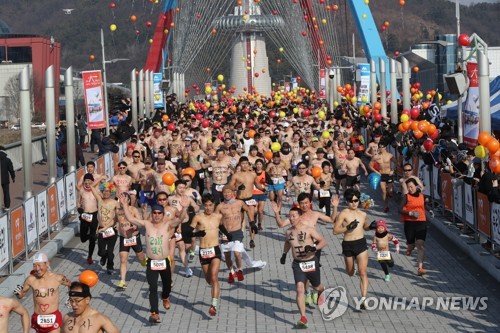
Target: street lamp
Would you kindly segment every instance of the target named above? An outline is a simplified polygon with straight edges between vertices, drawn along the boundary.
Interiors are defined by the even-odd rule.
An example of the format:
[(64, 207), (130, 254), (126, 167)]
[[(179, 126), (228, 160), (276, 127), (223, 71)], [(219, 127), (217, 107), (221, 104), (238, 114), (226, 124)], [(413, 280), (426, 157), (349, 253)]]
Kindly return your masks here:
[(104, 36), (103, 29), (101, 29), (101, 30), (101, 35), (102, 57), (103, 76), (104, 92), (105, 111), (106, 129), (106, 135), (107, 137), (110, 133), (109, 124), (109, 113), (108, 102), (107, 87), (106, 68), (106, 64), (109, 63), (114, 63), (120, 61), (126, 61), (131, 59), (123, 58), (118, 58), (109, 60), (105, 60)]

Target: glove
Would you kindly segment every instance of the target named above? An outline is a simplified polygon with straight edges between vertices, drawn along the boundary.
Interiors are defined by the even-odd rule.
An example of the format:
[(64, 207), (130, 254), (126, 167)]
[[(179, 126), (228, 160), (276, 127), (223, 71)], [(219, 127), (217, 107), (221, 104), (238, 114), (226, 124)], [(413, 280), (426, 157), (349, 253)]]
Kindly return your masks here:
[(347, 230), (350, 231), (354, 230), (356, 228), (359, 223), (359, 221), (355, 220), (353, 221), (347, 225)]
[(72, 309), (71, 302), (70, 304), (69, 298), (70, 300), (69, 295), (66, 299), (65, 304), (64, 304), (68, 309)]
[(376, 252), (377, 250), (376, 244), (374, 242), (371, 247), (372, 251)]
[(375, 220), (371, 222), (369, 228), (371, 230), (375, 230), (377, 228), (376, 224), (377, 226), (377, 222)]
[(193, 233), (193, 237), (204, 237), (206, 234), (207, 233), (203, 230), (201, 230)]
[(304, 248), (305, 252), (316, 252), (316, 246), (306, 245)]
[(396, 244), (396, 251), (398, 255), (400, 251), (400, 249), (399, 240), (394, 236), (393, 237), (392, 241), (395, 246)]
[(237, 190), (240, 191), (242, 191), (246, 189), (246, 188), (244, 184), (240, 184), (242, 185), (238, 186)]
[(319, 183), (320, 187), (324, 187), (325, 185), (325, 181), (322, 181)]
[(285, 253), (283, 253), (280, 259), (280, 262), (283, 266), (286, 262), (286, 258), (287, 254)]
[(77, 209), (77, 210), (80, 215), (84, 213), (84, 209), (80, 207)]
[(23, 287), (24, 286), (18, 285), (17, 285), (13, 292), (15, 295), (19, 297), (22, 291)]
[(231, 242), (233, 238), (232, 234), (228, 232), (226, 228), (222, 225), (220, 225), (219, 228), (220, 231), (224, 234), (228, 241), (229, 242)]
[(250, 222), (250, 228), (253, 233), (258, 234), (258, 228), (255, 222), (251, 221), (253, 222)]

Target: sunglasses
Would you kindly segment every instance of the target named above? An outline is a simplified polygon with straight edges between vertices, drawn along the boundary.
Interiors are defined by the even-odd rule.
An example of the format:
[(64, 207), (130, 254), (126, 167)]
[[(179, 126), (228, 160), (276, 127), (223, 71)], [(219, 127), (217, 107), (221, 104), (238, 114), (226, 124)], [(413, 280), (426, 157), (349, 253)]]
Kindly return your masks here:
[(158, 198), (157, 201), (159, 202), (166, 201), (169, 199), (165, 198)]
[(409, 172), (413, 170), (411, 169), (404, 169), (405, 172)]
[(140, 156), (138, 155), (134, 155), (133, 158), (140, 158)]
[(119, 169), (127, 169), (127, 167), (119, 167)]
[(351, 203), (358, 203), (359, 201), (359, 199), (352, 199), (347, 202)]
[(160, 211), (153, 211), (152, 213), (153, 215), (157, 215), (164, 214)]
[(297, 169), (301, 170), (305, 170), (308, 168), (300, 167)]

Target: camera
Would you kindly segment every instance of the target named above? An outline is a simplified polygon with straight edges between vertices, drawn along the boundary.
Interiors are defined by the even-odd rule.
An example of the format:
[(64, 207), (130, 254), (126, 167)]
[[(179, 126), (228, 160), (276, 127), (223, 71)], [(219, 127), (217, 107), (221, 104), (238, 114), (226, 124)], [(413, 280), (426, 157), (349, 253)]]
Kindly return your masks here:
[(332, 79), (333, 79), (335, 75), (334, 74), (334, 70), (332, 69), (330, 69), (329, 74), (329, 78)]

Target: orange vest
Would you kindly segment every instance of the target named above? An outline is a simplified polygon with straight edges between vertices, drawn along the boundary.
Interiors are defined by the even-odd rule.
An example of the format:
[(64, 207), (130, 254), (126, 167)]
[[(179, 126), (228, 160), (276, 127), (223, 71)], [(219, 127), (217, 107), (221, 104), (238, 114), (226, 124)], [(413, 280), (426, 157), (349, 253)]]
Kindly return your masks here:
[(363, 151), (364, 149), (364, 147), (362, 143), (358, 138), (354, 137), (351, 138), (352, 147), (353, 151), (357, 152), (359, 151)]
[[(262, 173), (256, 177), (258, 180), (260, 184), (265, 184), (266, 178), (266, 172), (264, 171), (262, 171)], [(252, 194), (264, 194), (264, 192), (256, 188), (254, 184)]]
[(426, 221), (425, 208), (425, 201), (424, 196), (421, 192), (417, 198), (409, 194), (406, 195), (407, 202), (403, 209), (403, 210), (407, 212), (411, 212), (415, 211), (420, 214), (418, 218), (406, 215), (401, 215), (403, 221), (417, 221), (424, 222)]

